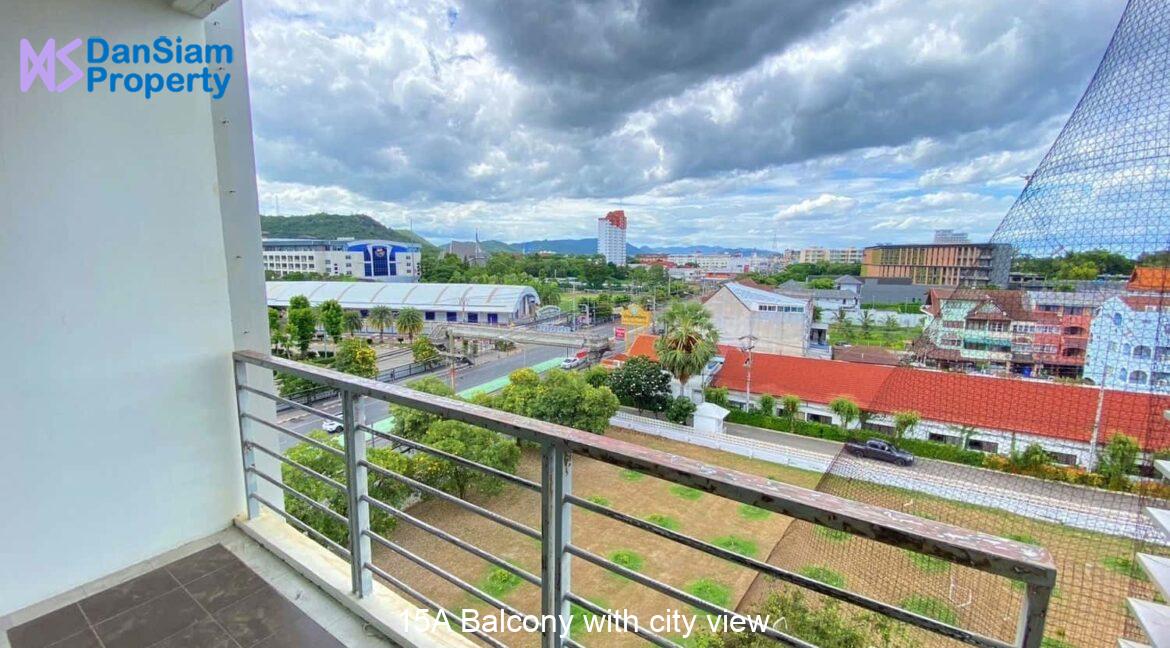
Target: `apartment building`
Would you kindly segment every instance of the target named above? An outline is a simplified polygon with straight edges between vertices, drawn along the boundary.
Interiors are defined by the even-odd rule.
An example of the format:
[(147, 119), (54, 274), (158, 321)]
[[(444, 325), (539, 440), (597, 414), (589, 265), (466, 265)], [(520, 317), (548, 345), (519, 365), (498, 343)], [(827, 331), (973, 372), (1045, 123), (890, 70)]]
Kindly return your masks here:
[(1008, 284), (1011, 259), (1011, 247), (1003, 244), (936, 244), (884, 245), (865, 248), (862, 261), (862, 277), (889, 278), (905, 278), (916, 284), (973, 287), (1002, 287)]
[(313, 273), (331, 276), (347, 276), (370, 281), (391, 282), (417, 282), (421, 275), (421, 245), (384, 240), (318, 239), (265, 239), (262, 243), (265, 270), (279, 276), (295, 273)]
[(800, 250), (796, 258), (796, 262), (809, 264), (816, 263), (825, 263), (842, 264), (861, 263), (864, 255), (863, 250), (856, 248), (829, 249), (821, 247), (811, 247)]
[(1114, 295), (1105, 301), (1092, 321), (1084, 373), (1085, 378), (1105, 388), (1147, 393), (1170, 393), (1170, 320), (1170, 271), (1164, 268), (1136, 268), (1124, 293)]
[(608, 213), (604, 217), (597, 219), (597, 253), (605, 258), (606, 262), (621, 266), (626, 265), (626, 233), (628, 222), (624, 210), (616, 210)]

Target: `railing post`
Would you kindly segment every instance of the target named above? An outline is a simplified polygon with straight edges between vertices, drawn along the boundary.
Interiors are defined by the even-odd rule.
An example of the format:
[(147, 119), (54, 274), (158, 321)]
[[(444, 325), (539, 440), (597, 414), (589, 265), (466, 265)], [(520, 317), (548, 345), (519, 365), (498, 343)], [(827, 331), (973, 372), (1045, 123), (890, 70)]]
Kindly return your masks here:
[(362, 598), (372, 592), (372, 574), (364, 565), (372, 560), (370, 538), (364, 534), (369, 530), (369, 506), (365, 499), (368, 487), (367, 469), (359, 463), (366, 460), (366, 434), (358, 427), (363, 419), (359, 397), (348, 391), (341, 391), (341, 398), (345, 446), (348, 501), (349, 545), (351, 561), (352, 592)]
[(542, 648), (562, 648), (568, 636), (568, 623), (570, 612), (567, 595), (570, 591), (570, 556), (566, 548), (571, 538), (571, 508), (566, 504), (565, 497), (571, 493), (571, 477), (572, 473), (571, 454), (567, 452), (563, 444), (547, 440), (542, 445), (541, 515), (542, 555), (541, 563), (542, 597), (541, 613), (544, 618), (558, 617), (562, 621), (551, 628), (546, 628), (542, 638)]
[(1021, 648), (1040, 648), (1042, 641), (1051, 594), (1053, 587), (1046, 585), (1037, 585), (1029, 583), (1026, 588), (1024, 603), (1022, 609), (1017, 634), (1017, 645)]
[(243, 416), (250, 409), (252, 394), (241, 389), (241, 385), (247, 385), (247, 364), (237, 360), (234, 364), (234, 379), (236, 390), (238, 425), (240, 434), (245, 500), (248, 519), (255, 519), (259, 514), (260, 503), (252, 497), (256, 492), (258, 479), (253, 471), (256, 465), (255, 456), (255, 451), (250, 444), (254, 438), (251, 430), (255, 423)]

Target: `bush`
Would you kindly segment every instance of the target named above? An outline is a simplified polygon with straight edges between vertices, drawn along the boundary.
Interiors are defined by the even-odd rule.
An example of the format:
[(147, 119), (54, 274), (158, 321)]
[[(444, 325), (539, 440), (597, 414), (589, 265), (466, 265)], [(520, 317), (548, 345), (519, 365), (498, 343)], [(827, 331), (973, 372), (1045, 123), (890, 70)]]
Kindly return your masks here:
[(695, 412), (696, 406), (688, 397), (680, 396), (672, 400), (667, 410), (667, 417), (670, 421), (681, 425), (685, 425), (690, 416)]
[(774, 415), (776, 403), (775, 397), (769, 394), (765, 394), (759, 398), (759, 410), (766, 415)]
[(704, 391), (704, 401), (720, 406), (727, 407), (728, 403), (728, 392), (727, 388), (706, 388)]

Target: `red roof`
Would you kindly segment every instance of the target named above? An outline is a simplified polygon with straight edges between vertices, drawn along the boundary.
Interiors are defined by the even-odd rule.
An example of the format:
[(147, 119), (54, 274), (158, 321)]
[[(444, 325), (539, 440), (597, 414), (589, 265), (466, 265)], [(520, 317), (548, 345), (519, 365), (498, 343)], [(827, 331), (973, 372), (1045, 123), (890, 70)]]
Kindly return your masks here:
[[(777, 395), (793, 394), (808, 402), (825, 404), (840, 396), (851, 398), (864, 410), (886, 413), (913, 409), (924, 419), (1082, 442), (1089, 442), (1102, 389), (1034, 380), (1016, 379), (759, 353), (752, 354), (751, 392)], [(1101, 442), (1107, 440), (1115, 430), (1137, 438), (1144, 447), (1156, 450), (1170, 445), (1170, 424), (1162, 416), (1162, 411), (1170, 408), (1170, 397), (1104, 389)], [(739, 348), (719, 346), (726, 362), (715, 378), (715, 385), (737, 391), (745, 391), (747, 379), (746, 355)], [(639, 336), (627, 352), (628, 356), (641, 355), (656, 359), (652, 336)]]
[(604, 218), (616, 227), (623, 230), (627, 229), (627, 219), (623, 209), (608, 212)]
[(1170, 269), (1158, 267), (1135, 267), (1127, 286), (1127, 290), (1138, 292), (1170, 292)]

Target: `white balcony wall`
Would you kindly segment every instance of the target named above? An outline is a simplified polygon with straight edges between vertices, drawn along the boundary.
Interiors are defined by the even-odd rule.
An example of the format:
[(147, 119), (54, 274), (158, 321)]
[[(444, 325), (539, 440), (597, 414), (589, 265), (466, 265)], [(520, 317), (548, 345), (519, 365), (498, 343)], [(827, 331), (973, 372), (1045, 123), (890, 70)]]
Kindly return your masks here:
[[(230, 354), (235, 346), (261, 348), (266, 344), (258, 223), (255, 218), (254, 163), (245, 158), (235, 205), (221, 197), (213, 104), (204, 93), (158, 95), (147, 101), (140, 95), (87, 93), (84, 81), (60, 93), (49, 93), (38, 81), (26, 95), (19, 92), (17, 54), (22, 36), (39, 48), (50, 37), (63, 44), (76, 37), (101, 36), (113, 42), (150, 42), (162, 34), (198, 44), (205, 38), (204, 21), (157, 0), (57, 0), (0, 3), (0, 88), (0, 272), (5, 315), (0, 320), (4, 372), (0, 384), (4, 464), (0, 472), (4, 530), (0, 536), (0, 616), (226, 527), (244, 505)], [(251, 150), (250, 138), (219, 148)], [(250, 133), (245, 92), (241, 125)], [(232, 78), (235, 93), (246, 87), (244, 78)]]

